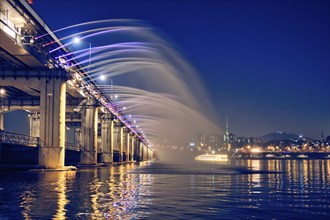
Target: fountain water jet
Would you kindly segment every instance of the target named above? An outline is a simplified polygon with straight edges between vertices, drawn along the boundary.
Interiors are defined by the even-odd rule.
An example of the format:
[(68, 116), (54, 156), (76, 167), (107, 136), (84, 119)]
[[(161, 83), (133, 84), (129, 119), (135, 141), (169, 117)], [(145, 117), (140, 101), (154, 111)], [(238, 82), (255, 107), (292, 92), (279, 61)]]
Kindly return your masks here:
[[(61, 48), (70, 45), (74, 36), (90, 40), (93, 46), (90, 52), (87, 48), (63, 54), (59, 54), (57, 58), (65, 59), (69, 69), (77, 66), (81, 70), (85, 70), (90, 75), (86, 79), (94, 82), (122, 112), (135, 128), (147, 137), (154, 146), (164, 144), (164, 140), (168, 140), (165, 144), (185, 146), (196, 133), (219, 133), (215, 112), (196, 70), (176, 51), (173, 43), (156, 33), (157, 31), (149, 26), (127, 21), (125, 25), (121, 19), (119, 26), (92, 27), (93, 22), (70, 26), (56, 31), (57, 34), (67, 30), (79, 27), (80, 31), (75, 34), (64, 35), (61, 39), (64, 41), (64, 45), (51, 50), (50, 53), (55, 53)], [(100, 80), (100, 76), (107, 78), (111, 78), (111, 82), (116, 82), (109, 85)], [(88, 62), (92, 62), (92, 69), (87, 68)], [(107, 25), (108, 21), (96, 23)], [(81, 30), (83, 26), (87, 30)], [(43, 39), (42, 35), (37, 39)], [(79, 60), (72, 64), (73, 60)]]

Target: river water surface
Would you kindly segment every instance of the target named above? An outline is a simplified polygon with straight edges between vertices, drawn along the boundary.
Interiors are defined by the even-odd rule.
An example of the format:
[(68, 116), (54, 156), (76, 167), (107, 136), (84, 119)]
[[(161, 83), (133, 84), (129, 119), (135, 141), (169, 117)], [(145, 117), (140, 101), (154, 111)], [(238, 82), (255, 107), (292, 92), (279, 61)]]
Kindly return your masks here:
[(330, 160), (237, 160), (216, 164), (199, 163), (183, 164), (170, 164), (158, 162), (146, 162), (138, 164), (130, 164), (112, 167), (86, 168), (68, 172), (0, 172), (0, 219), (330, 219)]

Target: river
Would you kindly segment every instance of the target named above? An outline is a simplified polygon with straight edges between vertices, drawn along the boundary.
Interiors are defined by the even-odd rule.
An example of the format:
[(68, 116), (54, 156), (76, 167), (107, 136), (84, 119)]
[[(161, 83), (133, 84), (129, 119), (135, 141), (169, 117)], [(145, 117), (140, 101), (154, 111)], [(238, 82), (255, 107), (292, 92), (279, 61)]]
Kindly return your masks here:
[(145, 162), (138, 164), (128, 164), (119, 166), (82, 168), (77, 171), (59, 172), (0, 172), (0, 219), (167, 219), (330, 219), (330, 160), (233, 160), (228, 162), (218, 163), (193, 162), (188, 164), (173, 164), (158, 162)]

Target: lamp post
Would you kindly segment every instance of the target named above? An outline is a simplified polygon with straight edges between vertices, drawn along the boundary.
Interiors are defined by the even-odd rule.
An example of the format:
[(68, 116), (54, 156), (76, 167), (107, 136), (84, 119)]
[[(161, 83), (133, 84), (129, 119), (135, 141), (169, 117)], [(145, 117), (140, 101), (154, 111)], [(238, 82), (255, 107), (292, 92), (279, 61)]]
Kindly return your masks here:
[(84, 43), (89, 45), (89, 62), (88, 71), (92, 70), (91, 69), (91, 61), (92, 51), (92, 47), (90, 42), (82, 41), (79, 37), (75, 37), (73, 40), (73, 41), (75, 44)]
[[(112, 96), (113, 82), (112, 78), (109, 78), (110, 82), (110, 98), (112, 101), (113, 97)], [(99, 76), (99, 79), (102, 81), (104, 81), (108, 78), (103, 74)]]

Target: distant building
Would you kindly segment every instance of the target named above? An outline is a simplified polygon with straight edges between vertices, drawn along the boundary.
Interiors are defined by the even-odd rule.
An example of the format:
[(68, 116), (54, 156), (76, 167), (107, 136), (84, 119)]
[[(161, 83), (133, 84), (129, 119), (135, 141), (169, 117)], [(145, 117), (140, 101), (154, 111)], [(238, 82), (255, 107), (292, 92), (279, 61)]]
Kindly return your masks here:
[(196, 134), (191, 140), (189, 144), (190, 147), (194, 147), (199, 148), (199, 149), (204, 151), (215, 150), (220, 149), (220, 148), (223, 144), (223, 142), (220, 134), (208, 134), (202, 133), (204, 134)]

